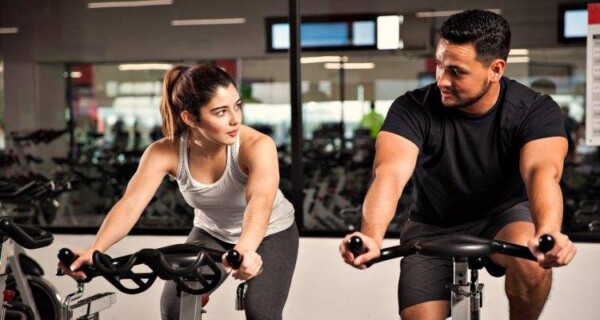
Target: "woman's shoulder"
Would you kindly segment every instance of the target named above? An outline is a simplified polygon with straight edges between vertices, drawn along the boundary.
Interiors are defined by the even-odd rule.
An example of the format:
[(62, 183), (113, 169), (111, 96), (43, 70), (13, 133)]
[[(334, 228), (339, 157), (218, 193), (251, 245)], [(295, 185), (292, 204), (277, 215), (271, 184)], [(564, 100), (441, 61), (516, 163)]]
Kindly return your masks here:
[(258, 131), (257, 130), (243, 124), (240, 131), (240, 149), (248, 150), (252, 149), (269, 147), (271, 146), (275, 147), (275, 144), (271, 137)]
[(164, 165), (166, 170), (170, 173), (176, 171), (178, 161), (178, 157), (179, 139), (162, 138), (150, 144), (146, 149), (143, 156), (142, 160), (146, 160), (157, 165)]
[(172, 154), (170, 153), (178, 154), (178, 150), (180, 142), (180, 139), (174, 138), (176, 139), (171, 139), (166, 137), (158, 140), (150, 144), (145, 152), (157, 153), (162, 154)]

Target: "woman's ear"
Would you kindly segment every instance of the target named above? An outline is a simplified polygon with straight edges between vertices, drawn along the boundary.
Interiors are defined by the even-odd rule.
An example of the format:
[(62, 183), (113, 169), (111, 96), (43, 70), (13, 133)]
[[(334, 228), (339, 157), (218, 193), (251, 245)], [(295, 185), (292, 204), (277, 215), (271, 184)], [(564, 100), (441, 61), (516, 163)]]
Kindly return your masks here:
[(186, 125), (190, 127), (194, 127), (197, 125), (195, 119), (195, 118), (191, 113), (187, 111), (183, 111), (180, 115), (181, 118)]

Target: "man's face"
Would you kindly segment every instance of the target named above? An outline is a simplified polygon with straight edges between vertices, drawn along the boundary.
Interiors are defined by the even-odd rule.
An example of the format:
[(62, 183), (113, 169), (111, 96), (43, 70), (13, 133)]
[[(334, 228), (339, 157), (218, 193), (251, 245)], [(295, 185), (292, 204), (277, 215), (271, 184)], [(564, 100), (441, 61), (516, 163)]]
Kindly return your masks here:
[(476, 59), (476, 52), (473, 44), (453, 44), (444, 39), (440, 39), (436, 51), (436, 76), (437, 84), (441, 92), (441, 101), (444, 106), (454, 108), (466, 108), (475, 105), (485, 96), (489, 89), (491, 73), (489, 68)]

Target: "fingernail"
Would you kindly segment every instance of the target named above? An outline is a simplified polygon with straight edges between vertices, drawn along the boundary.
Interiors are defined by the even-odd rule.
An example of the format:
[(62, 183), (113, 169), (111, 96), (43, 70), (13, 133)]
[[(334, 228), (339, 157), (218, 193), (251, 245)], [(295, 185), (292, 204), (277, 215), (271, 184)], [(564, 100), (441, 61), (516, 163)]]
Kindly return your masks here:
[(71, 265), (69, 269), (72, 271), (75, 271), (76, 270), (75, 266)]

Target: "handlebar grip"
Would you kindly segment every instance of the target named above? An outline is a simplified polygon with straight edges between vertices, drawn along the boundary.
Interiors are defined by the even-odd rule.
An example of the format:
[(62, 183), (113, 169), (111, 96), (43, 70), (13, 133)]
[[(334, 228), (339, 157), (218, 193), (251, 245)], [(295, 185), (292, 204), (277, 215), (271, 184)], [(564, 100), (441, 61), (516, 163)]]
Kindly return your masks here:
[(539, 237), (539, 250), (544, 253), (549, 252), (553, 248), (555, 244), (555, 240), (552, 236), (548, 234), (545, 234)]
[(22, 246), (28, 249), (35, 249), (48, 246), (52, 243), (54, 239), (52, 234), (44, 230), (37, 228), (24, 226), (20, 226), (8, 219), (0, 219), (0, 230), (5, 233), (17, 243)]
[[(70, 268), (71, 264), (77, 259), (77, 257), (70, 249), (66, 248), (61, 248), (63, 249), (60, 249), (57, 255), (59, 260), (60, 260), (65, 267)], [(77, 280), (77, 282), (83, 283), (91, 281), (92, 277), (91, 274), (92, 274), (88, 266), (83, 266), (78, 269), (78, 271), (82, 271), (86, 275), (86, 279), (82, 280)], [(62, 273), (57, 273), (57, 275), (65, 275)]]
[(363, 243), (362, 239), (358, 236), (352, 236), (348, 241), (348, 246), (350, 250), (353, 254), (356, 257), (366, 252), (366, 248), (363, 247)]
[(241, 266), (243, 258), (240, 253), (236, 250), (235, 249), (231, 249), (226, 252), (226, 259), (233, 269), (237, 270)]
[[(368, 251), (364, 246), (362, 239), (358, 236), (352, 236), (348, 241), (348, 246), (350, 250), (353, 254), (355, 258), (367, 252)], [(366, 267), (371, 267), (369, 266), (373, 265), (374, 261), (369, 261), (365, 263)]]

